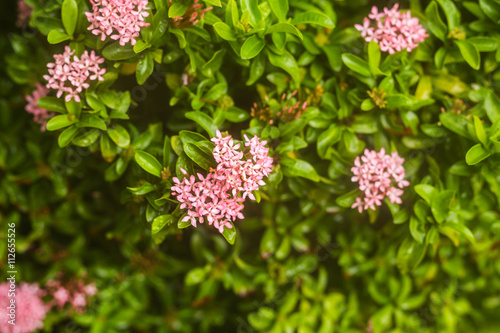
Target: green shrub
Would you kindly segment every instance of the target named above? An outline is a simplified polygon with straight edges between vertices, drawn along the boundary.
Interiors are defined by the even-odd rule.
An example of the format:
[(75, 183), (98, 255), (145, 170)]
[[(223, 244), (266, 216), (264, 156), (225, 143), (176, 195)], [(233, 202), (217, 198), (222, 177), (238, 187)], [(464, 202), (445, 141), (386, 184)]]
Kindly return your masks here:
[[(1, 39), (0, 116), (0, 220), (16, 224), (17, 281), (44, 284), (60, 275), (94, 281), (99, 291), (89, 304), (85, 313), (55, 308), (45, 317), (44, 332), (493, 332), (500, 330), (497, 317), (500, 310), (500, 100), (498, 94), (500, 83), (500, 4), (495, 0), (465, 1), (439, 0), (401, 2), (401, 10), (418, 19), (429, 36), (414, 49), (390, 53), (375, 41), (366, 42), (354, 25), (362, 23), (374, 4), (381, 10), (385, 4), (366, 1), (226, 0), (186, 1), (149, 0), (146, 20), (134, 44), (92, 34), (86, 14), (93, 9), (88, 0), (25, 0), (34, 9), (28, 21), (14, 29), (14, 10), (2, 10), (2, 19), (12, 26)], [(245, 135), (265, 140), (274, 164), (265, 186), (253, 192), (256, 200), (245, 199), (244, 219), (238, 219), (221, 234), (206, 221), (193, 228), (171, 189), (174, 177), (215, 172), (212, 139), (218, 130), (240, 142)], [(38, 108), (48, 110), (50, 119), (36, 123), (23, 109), (37, 83), (47, 84), (48, 64), (68, 46), (81, 61), (85, 51), (103, 58), (102, 81), (95, 77), (76, 97), (51, 89), (47, 96), (37, 99)], [(365, 149), (404, 157), (403, 174), (409, 185), (399, 185), (401, 203), (383, 192), (371, 209), (358, 202), (368, 195), (359, 189), (352, 168)], [(384, 163), (393, 168), (398, 164), (379, 154), (381, 162), (369, 171), (376, 175)], [(0, 231), (0, 253), (7, 254), (7, 226)], [(0, 265), (7, 275), (7, 258)]]

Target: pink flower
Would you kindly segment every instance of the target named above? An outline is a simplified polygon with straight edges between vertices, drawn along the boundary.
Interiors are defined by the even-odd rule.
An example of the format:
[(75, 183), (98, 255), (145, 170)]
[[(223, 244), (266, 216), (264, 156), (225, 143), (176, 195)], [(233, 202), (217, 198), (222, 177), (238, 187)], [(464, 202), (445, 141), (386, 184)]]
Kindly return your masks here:
[(361, 36), (364, 37), (366, 42), (374, 41), (380, 45), (381, 51), (391, 54), (401, 51), (405, 49), (410, 52), (419, 45), (418, 43), (423, 42), (428, 35), (419, 23), (418, 18), (413, 18), (409, 11), (403, 13), (398, 10), (400, 4), (396, 4), (390, 9), (384, 8), (383, 12), (378, 12), (377, 8), (373, 6), (370, 14), (363, 21), (363, 25), (355, 24), (355, 28), (361, 32)]
[[(174, 27), (179, 29), (188, 28), (193, 26), (197, 24), (203, 17), (205, 13), (213, 9), (213, 7), (210, 7), (203, 9), (203, 4), (198, 4), (199, 0), (194, 0), (194, 2), (189, 6), (184, 14), (180, 16), (173, 17), (172, 22)], [(171, 5), (172, 0), (169, 0), (169, 5)]]
[(363, 194), (356, 198), (356, 202), (350, 208), (357, 208), (360, 213), (364, 210), (370, 209), (375, 210), (376, 206), (380, 206), (383, 199), (387, 196), (392, 203), (402, 204), (400, 196), (404, 193), (402, 189), (410, 185), (408, 181), (404, 179), (405, 175), (405, 171), (403, 167), (404, 159), (399, 156), (397, 152), (394, 152), (390, 155), (386, 154), (383, 147), (380, 152), (365, 150), (364, 155), (355, 159), (354, 164), (351, 170), (354, 176), (350, 179), (354, 182), (358, 182), (359, 188)]
[[(43, 302), (41, 298), (44, 294), (36, 283), (30, 284), (23, 282), (15, 287), (15, 298), (11, 298), (8, 296), (11, 286), (9, 282), (0, 283), (0, 318), (0, 332), (5, 333), (29, 333), (37, 330), (43, 328), (43, 321), (49, 309)], [(11, 299), (15, 299), (15, 325), (8, 324), (10, 311)]]
[(92, 12), (86, 12), (87, 19), (92, 24), (87, 28), (95, 35), (99, 36), (103, 42), (107, 36), (114, 40), (119, 40), (119, 44), (123, 46), (129, 42), (134, 46), (136, 42), (136, 38), (140, 36), (140, 32), (141, 28), (151, 25), (145, 22), (145, 18), (149, 16), (148, 7), (148, 0), (90, 0), (92, 7)]
[[(63, 282), (59, 280), (49, 280), (46, 284), (46, 289), (53, 298), (52, 302), (48, 304), (51, 306), (57, 306), (59, 310), (63, 309), (66, 304), (70, 304), (70, 309), (72, 309), (78, 313), (83, 313), (87, 304), (88, 299), (96, 294), (97, 294), (97, 289), (93, 283), (85, 285), (82, 279), (71, 279), (71, 280)], [(63, 276), (59, 273), (59, 277)]]
[(36, 83), (36, 89), (32, 93), (32, 95), (27, 95), (25, 98), (27, 103), (24, 109), (29, 113), (33, 115), (33, 120), (41, 125), (41, 132), (45, 131), (47, 119), (51, 118), (53, 115), (53, 113), (39, 107), (37, 103), (39, 98), (47, 96), (49, 89), (43, 86), (39, 83)]
[(22, 27), (28, 22), (31, 15), (33, 11), (33, 8), (32, 8), (25, 3), (24, 0), (18, 0), (17, 3), (18, 14), (16, 24), (17, 27)]
[(256, 135), (251, 140), (245, 135), (244, 151), (240, 151), (241, 144), (235, 142), (231, 136), (224, 137), (218, 130), (216, 136), (210, 140), (215, 143), (213, 153), (215, 160), (218, 164), (217, 168), (210, 171), (206, 177), (198, 173), (197, 180), (194, 175), (188, 176), (185, 170), (180, 171), (187, 176), (181, 181), (176, 177), (172, 178), (175, 185), (171, 187), (172, 193), (181, 204), (180, 209), (189, 209), (182, 221), (190, 221), (191, 225), (196, 227), (198, 222), (202, 224), (206, 221), (222, 233), (225, 228), (232, 228), (231, 222), (245, 218), (241, 212), (244, 207), (243, 203), (247, 197), (256, 200), (252, 192), (258, 190), (260, 186), (265, 185), (263, 178), (271, 172), (273, 159), (268, 156), (269, 149), (265, 147), (266, 141), (260, 141)]
[(100, 65), (104, 62), (104, 58), (95, 55), (93, 49), (90, 54), (86, 50), (80, 57), (74, 56), (75, 51), (66, 46), (64, 54), (58, 54), (54, 55), (55, 62), (47, 64), (49, 75), (44, 75), (44, 79), (48, 81), (46, 87), (58, 90), (56, 95), (59, 99), (66, 92), (65, 100), (70, 102), (71, 98), (80, 103), (80, 98), (79, 94), (90, 86), (89, 81), (102, 81), (105, 79), (101, 76), (106, 72), (106, 68), (100, 68)]

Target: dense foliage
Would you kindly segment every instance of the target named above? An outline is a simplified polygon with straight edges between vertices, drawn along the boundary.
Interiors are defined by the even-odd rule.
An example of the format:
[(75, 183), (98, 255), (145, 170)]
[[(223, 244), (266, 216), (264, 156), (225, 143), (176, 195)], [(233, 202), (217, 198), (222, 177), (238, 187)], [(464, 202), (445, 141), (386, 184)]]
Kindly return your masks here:
[[(10, 25), (0, 38), (0, 221), (1, 274), (7, 271), (7, 225), (15, 222), (17, 279), (49, 289), (59, 277), (96, 283), (97, 293), (82, 312), (61, 304), (45, 315), (44, 332), (500, 332), (500, 153), (500, 3), (495, 0), (463, 1), (441, 0), (400, 2), (399, 10), (409, 16), (393, 21), (399, 40), (370, 21), (392, 20), (394, 13), (380, 17), (386, 2), (309, 0), (160, 0), (108, 1), (116, 17), (95, 0), (24, 0), (17, 23), (14, 7), (2, 10), (1, 19)], [(242, 216), (214, 228), (208, 220), (194, 228), (170, 187), (199, 172), (198, 180), (215, 171), (219, 162), (213, 154), (215, 135), (221, 139), (230, 135), (244, 147), (245, 138), (267, 141), (273, 169), (258, 191), (248, 191)], [(362, 186), (375, 187), (378, 192), (363, 192)], [(377, 167), (388, 174), (379, 180)], [(415, 29), (406, 34), (405, 24)]]

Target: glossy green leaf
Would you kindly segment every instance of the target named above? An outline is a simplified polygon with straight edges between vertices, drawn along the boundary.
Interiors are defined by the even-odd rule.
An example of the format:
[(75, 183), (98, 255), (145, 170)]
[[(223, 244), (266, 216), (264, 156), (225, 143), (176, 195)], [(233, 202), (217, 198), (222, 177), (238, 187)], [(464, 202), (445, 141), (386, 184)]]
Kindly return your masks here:
[(454, 191), (450, 190), (445, 190), (436, 195), (432, 197), (431, 207), (431, 211), (435, 219), (438, 223), (442, 223), (447, 217), (449, 212), (450, 206), (454, 196)]
[(432, 202), (434, 197), (438, 194), (438, 192), (433, 186), (425, 184), (419, 184), (415, 186), (415, 192), (427, 202), (430, 206)]
[(61, 10), (61, 14), (62, 22), (67, 34), (72, 37), (78, 21), (78, 5), (76, 0), (64, 0), (62, 4)]
[(100, 117), (93, 115), (83, 114), (78, 124), (79, 127), (87, 127), (96, 128), (104, 131), (108, 130), (106, 124)]
[(162, 166), (154, 156), (144, 151), (140, 150), (136, 150), (134, 155), (135, 159), (135, 160), (139, 166), (149, 173), (158, 177), (161, 177), (161, 174)]
[(214, 120), (209, 116), (207, 114), (200, 111), (192, 111), (185, 114), (186, 118), (190, 119), (194, 121), (199, 125), (208, 133), (210, 137), (215, 137), (215, 134), (217, 130), (217, 126), (214, 124)]
[(484, 148), (482, 144), (478, 143), (469, 149), (466, 155), (465, 159), (467, 164), (469, 165), (473, 165), (477, 164), (490, 156), (491, 154), (488, 150)]
[(427, 246), (419, 243), (410, 237), (407, 237), (402, 243), (399, 248), (397, 254), (396, 259), (396, 263), (398, 267), (402, 274), (406, 274), (412, 271), (416, 267), (417, 267), (424, 257), (426, 252)]
[(427, 25), (430, 31), (438, 38), (443, 41), (445, 41), (447, 33), (447, 29), (439, 14), (438, 7), (437, 3), (435, 1), (431, 1), (427, 7), (425, 11), (427, 19)]
[(47, 130), (52, 131), (67, 127), (77, 122), (72, 115), (59, 115), (50, 119), (47, 123)]
[(63, 100), (58, 98), (52, 97), (42, 97), (37, 100), (37, 105), (41, 108), (50, 111), (52, 111), (60, 113), (67, 113), (66, 108)]
[(315, 182), (319, 182), (320, 178), (314, 167), (306, 161), (292, 158), (287, 156), (283, 156), (281, 160), (281, 166), (283, 171), (287, 176), (292, 177), (302, 177), (310, 180)]
[(298, 65), (294, 57), (287, 51), (283, 51), (283, 54), (280, 55), (270, 51), (267, 52), (269, 60), (272, 65), (280, 68), (286, 71), (292, 78), (296, 84), (300, 84), (300, 73)]
[(127, 148), (130, 144), (130, 136), (128, 132), (125, 128), (120, 125), (116, 125), (115, 128), (112, 128), (108, 129), (108, 134), (112, 140), (116, 143), (116, 145), (122, 148)]
[(272, 11), (276, 16), (280, 22), (282, 22), (286, 21), (287, 14), (289, 9), (288, 0), (270, 0), (268, 1)]
[(229, 244), (234, 245), (236, 238), (236, 230), (233, 224), (233, 227), (231, 228), (225, 227), (222, 234), (226, 240)]
[(74, 125), (62, 131), (58, 138), (58, 144), (60, 148), (65, 147), (71, 143), (71, 142), (76, 136), (80, 130), (80, 128)]
[(340, 140), (341, 138), (342, 131), (341, 127), (336, 124), (333, 124), (319, 136), (317, 142), (317, 148), (318, 154), (322, 159), (326, 158), (326, 154), (329, 147)]
[(251, 59), (257, 56), (262, 50), (265, 46), (266, 44), (264, 40), (260, 38), (256, 35), (252, 35), (252, 36), (246, 39), (241, 48), (240, 54), (242, 59)]
[(66, 33), (59, 30), (54, 29), (49, 33), (47, 37), (47, 41), (51, 44), (57, 44), (70, 39), (71, 37)]
[(283, 23), (278, 23), (271, 26), (266, 30), (266, 34), (269, 34), (277, 32), (283, 32), (292, 34), (296, 36), (301, 39), (303, 39), (302, 33), (293, 25), (289, 23), (287, 23), (281, 22)]
[(157, 217), (154, 219), (152, 224), (151, 229), (152, 234), (155, 234), (162, 230), (167, 224), (169, 225), (172, 223), (174, 216), (170, 214), (165, 214), (167, 215), (161, 215)]
[(218, 35), (223, 39), (229, 41), (236, 41), (236, 36), (235, 32), (231, 29), (231, 27), (226, 24), (222, 22), (218, 22), (213, 25), (214, 28)]
[(474, 45), (466, 40), (455, 40), (455, 43), (458, 47), (462, 55), (465, 60), (473, 69), (478, 70), (480, 67), (480, 55), (478, 51)]
[(342, 60), (347, 67), (357, 73), (363, 76), (370, 77), (371, 77), (371, 73), (369, 64), (364, 60), (352, 54), (346, 53), (345, 53), (341, 55), (342, 59)]
[(294, 25), (307, 23), (310, 24), (315, 24), (328, 28), (332, 29), (336, 26), (335, 25), (331, 18), (322, 13), (314, 12), (308, 11), (310, 12), (305, 12), (297, 15), (293, 18), (291, 23)]

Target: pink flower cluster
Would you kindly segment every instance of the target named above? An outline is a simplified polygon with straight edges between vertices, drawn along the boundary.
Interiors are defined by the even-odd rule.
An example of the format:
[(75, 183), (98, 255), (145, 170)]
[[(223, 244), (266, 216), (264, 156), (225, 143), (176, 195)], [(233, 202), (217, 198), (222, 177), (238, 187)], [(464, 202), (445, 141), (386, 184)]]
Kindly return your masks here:
[(58, 280), (51, 280), (46, 283), (46, 288), (49, 294), (52, 295), (53, 299), (49, 306), (57, 306), (60, 310), (68, 303), (77, 313), (83, 313), (87, 304), (87, 299), (97, 294), (97, 289), (94, 283), (88, 284), (87, 285), (81, 280), (72, 280), (67, 283), (63, 284)]
[[(187, 28), (195, 25), (204, 17), (205, 13), (213, 9), (213, 7), (210, 7), (203, 9), (203, 4), (198, 4), (199, 0), (193, 0), (195, 1), (191, 4), (183, 15), (184, 16), (177, 16), (172, 19), (173, 26), (180, 29)], [(171, 5), (172, 0), (169, 0), (169, 5)]]
[(22, 27), (28, 22), (31, 15), (33, 11), (33, 8), (27, 5), (24, 1), (25, 0), (18, 0), (17, 4), (18, 14), (16, 24), (17, 27)]
[[(258, 190), (260, 185), (265, 185), (263, 178), (271, 172), (273, 158), (268, 156), (269, 149), (265, 147), (267, 141), (260, 141), (256, 135), (251, 140), (245, 135), (245, 149), (240, 152), (240, 143), (235, 143), (231, 136), (223, 137), (218, 130), (216, 137), (211, 139), (215, 144), (213, 155), (218, 165), (216, 169), (212, 169), (209, 174), (205, 177), (198, 173), (198, 182), (194, 176), (186, 177), (181, 181), (176, 177), (172, 178), (175, 184), (171, 189), (181, 204), (180, 209), (189, 209), (183, 221), (190, 221), (192, 225), (196, 227), (198, 222), (203, 223), (205, 219), (222, 233), (225, 227), (232, 228), (231, 221), (245, 218), (241, 212), (244, 207), (243, 203), (246, 197), (255, 200), (252, 191)], [(180, 170), (186, 175), (186, 171)]]
[[(29, 333), (39, 329), (43, 328), (43, 321), (49, 309), (42, 301), (43, 292), (36, 283), (30, 284), (23, 282), (19, 285), (13, 285), (8, 282), (0, 283), (0, 332), (5, 333)], [(10, 316), (12, 313), (12, 303), (15, 307), (15, 317)], [(15, 318), (15, 325), (10, 324), (8, 321)], [(15, 297), (8, 296), (14, 291)], [(15, 299), (15, 304), (10, 301)]]
[(151, 14), (147, 10), (148, 0), (90, 0), (92, 7), (92, 12), (86, 12), (87, 19), (91, 24), (88, 28), (94, 35), (101, 36), (101, 40), (104, 41), (108, 35), (114, 40), (119, 40), (120, 45), (124, 46), (125, 44), (130, 42), (134, 45), (141, 29), (150, 25), (143, 20)]
[(46, 124), (47, 120), (53, 116), (53, 113), (41, 108), (36, 104), (39, 98), (47, 96), (49, 89), (43, 86), (39, 83), (36, 83), (36, 89), (32, 93), (32, 95), (27, 95), (25, 99), (27, 103), (24, 109), (29, 113), (33, 115), (33, 120), (41, 125), (41, 130), (42, 132), (46, 130)]
[(403, 13), (398, 10), (400, 4), (395, 4), (392, 9), (384, 8), (383, 12), (379, 13), (377, 7), (373, 6), (370, 14), (364, 18), (363, 25), (356, 24), (355, 28), (361, 32), (361, 36), (364, 37), (367, 42), (374, 41), (380, 45), (380, 50), (392, 54), (401, 51), (405, 49), (410, 52), (428, 37), (425, 30), (419, 23), (418, 18), (412, 17), (409, 11)]
[(359, 188), (364, 194), (360, 197), (356, 198), (356, 202), (352, 206), (353, 209), (357, 207), (359, 212), (370, 209), (375, 210), (375, 205), (380, 206), (383, 199), (387, 196), (392, 203), (402, 204), (400, 197), (403, 193), (401, 189), (411, 184), (405, 179), (405, 170), (403, 166), (404, 159), (399, 156), (397, 152), (394, 152), (390, 155), (386, 154), (383, 147), (380, 152), (365, 150), (360, 163), (360, 157), (356, 157), (354, 165), (351, 169), (354, 175), (351, 180), (359, 183)]
[(100, 64), (104, 63), (104, 58), (95, 55), (94, 50), (89, 54), (86, 50), (80, 57), (74, 56), (75, 51), (66, 46), (64, 54), (54, 54), (55, 63), (47, 63), (49, 75), (44, 75), (44, 79), (48, 81), (46, 88), (57, 89), (57, 97), (60, 98), (64, 93), (68, 93), (65, 97), (65, 101), (69, 101), (73, 98), (75, 101), (80, 102), (80, 98), (79, 94), (85, 89), (89, 87), (88, 81), (102, 81), (105, 79), (101, 76), (106, 72), (106, 68), (100, 68)]

